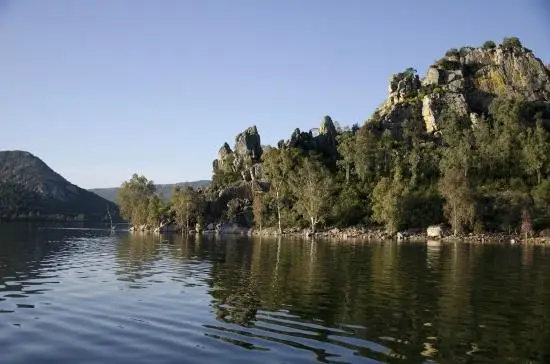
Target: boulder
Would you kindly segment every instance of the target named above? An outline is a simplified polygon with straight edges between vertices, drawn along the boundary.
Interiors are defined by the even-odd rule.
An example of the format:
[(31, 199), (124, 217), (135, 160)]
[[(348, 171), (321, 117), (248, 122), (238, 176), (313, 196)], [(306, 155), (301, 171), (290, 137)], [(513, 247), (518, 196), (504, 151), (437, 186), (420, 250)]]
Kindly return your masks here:
[(443, 226), (441, 225), (432, 225), (427, 228), (426, 234), (428, 238), (441, 238), (445, 236), (445, 230)]

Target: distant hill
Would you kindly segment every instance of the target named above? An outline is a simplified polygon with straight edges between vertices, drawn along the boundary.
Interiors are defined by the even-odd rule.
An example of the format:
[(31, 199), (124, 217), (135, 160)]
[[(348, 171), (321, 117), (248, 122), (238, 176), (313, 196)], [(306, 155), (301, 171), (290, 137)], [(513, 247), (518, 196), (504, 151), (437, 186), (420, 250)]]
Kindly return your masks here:
[[(202, 188), (207, 186), (212, 181), (208, 180), (197, 180), (199, 181), (183, 182), (172, 184), (156, 184), (157, 193), (165, 200), (170, 200), (172, 195), (173, 190), (175, 186), (184, 186), (188, 185), (194, 188)], [(102, 188), (90, 189), (89, 191), (94, 193), (104, 198), (105, 199), (116, 203), (116, 197), (119, 187), (114, 187), (110, 188)]]
[(108, 209), (115, 219), (118, 215), (118, 209), (116, 205), (93, 193), (79, 187), (71, 183), (54, 171), (45, 163), (41, 159), (26, 151), (0, 151), (0, 219), (28, 219), (67, 220), (93, 220), (98, 221), (104, 218)]

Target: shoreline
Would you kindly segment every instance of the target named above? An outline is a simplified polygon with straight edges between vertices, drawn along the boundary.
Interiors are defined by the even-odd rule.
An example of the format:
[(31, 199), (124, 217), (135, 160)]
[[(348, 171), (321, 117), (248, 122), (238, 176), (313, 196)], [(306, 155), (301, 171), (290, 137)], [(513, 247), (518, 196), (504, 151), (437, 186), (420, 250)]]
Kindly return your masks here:
[[(492, 233), (488, 232), (476, 234), (469, 234), (456, 236), (450, 235), (446, 229), (441, 229), (442, 233), (439, 237), (435, 236), (429, 236), (426, 229), (412, 229), (394, 234), (389, 233), (382, 229), (370, 228), (359, 226), (341, 228), (333, 227), (320, 230), (313, 234), (309, 233), (309, 229), (293, 228), (288, 228), (279, 233), (277, 228), (270, 227), (260, 230), (253, 228), (240, 227), (234, 224), (230, 224), (211, 229), (191, 230), (188, 235), (198, 235), (211, 236), (215, 235), (259, 237), (265, 237), (274, 238), (281, 237), (307, 239), (317, 239), (339, 241), (356, 241), (373, 242), (378, 241), (416, 242), (437, 241), (444, 243), (455, 243), (460, 242), (472, 244), (509, 244), (513, 245), (520, 244), (550, 245), (550, 236), (532, 236), (526, 239), (518, 234), (510, 234), (499, 232)], [(128, 232), (137, 233), (155, 233), (159, 234), (168, 233), (182, 233), (180, 229), (176, 229), (170, 226), (163, 228), (161, 232), (157, 229), (146, 229), (142, 226), (137, 228), (130, 228)]]

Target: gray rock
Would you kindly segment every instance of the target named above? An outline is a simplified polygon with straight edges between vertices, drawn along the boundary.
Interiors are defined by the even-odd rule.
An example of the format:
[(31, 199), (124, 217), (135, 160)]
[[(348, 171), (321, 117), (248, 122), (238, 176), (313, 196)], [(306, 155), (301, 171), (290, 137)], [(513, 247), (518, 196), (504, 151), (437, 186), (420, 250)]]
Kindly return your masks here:
[(426, 77), (421, 82), (423, 86), (433, 85), (436, 86), (440, 84), (442, 75), (441, 76), (441, 72), (438, 68), (431, 66), (428, 70)]
[(402, 73), (394, 74), (390, 79), (388, 90), (390, 103), (395, 104), (402, 102), (409, 98), (416, 96), (421, 86), (421, 83), (418, 76), (407, 72)]
[(431, 133), (440, 130), (440, 117), (445, 109), (459, 118), (464, 118), (469, 117), (468, 106), (466, 100), (462, 94), (458, 93), (445, 92), (445, 93), (432, 94), (424, 97), (422, 104), (422, 114), (425, 124), (426, 132)]
[(243, 159), (247, 156), (251, 157), (252, 162), (259, 162), (262, 154), (262, 149), (260, 136), (257, 130), (256, 125), (248, 128), (244, 131), (236, 136), (235, 141), (235, 145), (234, 149), (235, 153), (239, 158)]
[(329, 116), (325, 116), (319, 128), (319, 134), (315, 137), (317, 144), (317, 149), (329, 157), (335, 157), (337, 154), (337, 144), (336, 139), (337, 135), (337, 131), (332, 120)]

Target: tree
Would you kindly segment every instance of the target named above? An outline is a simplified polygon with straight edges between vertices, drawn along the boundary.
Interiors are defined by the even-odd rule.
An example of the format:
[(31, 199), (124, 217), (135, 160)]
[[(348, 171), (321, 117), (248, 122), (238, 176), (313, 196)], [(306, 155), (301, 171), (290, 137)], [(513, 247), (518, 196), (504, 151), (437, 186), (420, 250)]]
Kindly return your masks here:
[(346, 184), (349, 184), (350, 176), (350, 172), (353, 164), (355, 149), (355, 134), (351, 131), (345, 131), (337, 136), (337, 143), (338, 141), (337, 149), (341, 159), (337, 161), (337, 165), (345, 170), (345, 178)]
[(504, 48), (510, 50), (517, 49), (521, 49), (523, 46), (519, 38), (515, 37), (506, 37), (503, 39), (502, 46)]
[(157, 228), (161, 228), (170, 222), (169, 208), (161, 199), (158, 195), (154, 195), (149, 198), (148, 204), (147, 215), (147, 225)]
[(386, 230), (393, 234), (397, 232), (401, 227), (403, 223), (403, 213), (401, 208), (403, 198), (407, 191), (400, 168), (397, 168), (392, 178), (384, 177), (378, 182), (372, 193), (372, 200), (373, 220), (385, 226)]
[(186, 186), (182, 188), (176, 187), (172, 196), (172, 210), (175, 215), (176, 222), (182, 229), (182, 233), (184, 230), (187, 234), (190, 230), (190, 224), (192, 220), (197, 218), (199, 214), (199, 198), (197, 192), (189, 186)]
[(130, 224), (134, 226), (147, 224), (149, 212), (148, 210), (149, 204), (149, 200), (155, 193), (155, 187), (153, 181), (148, 180), (144, 175), (133, 174), (131, 180), (123, 182), (117, 194), (117, 199), (122, 217), (130, 221)]
[(485, 50), (487, 50), (496, 48), (496, 43), (494, 41), (490, 40), (484, 43), (482, 47)]
[(545, 165), (547, 164), (550, 152), (549, 147), (548, 134), (542, 125), (542, 120), (539, 118), (534, 129), (528, 128), (523, 145), (523, 155), (525, 171), (529, 174), (536, 174), (537, 180), (537, 184), (540, 184), (542, 179), (542, 172)]
[(275, 197), (279, 233), (282, 233), (281, 218), (281, 201), (286, 191), (287, 193), (289, 175), (296, 164), (300, 153), (297, 149), (291, 148), (269, 148), (262, 153), (263, 165), (263, 171), (270, 184), (270, 193), (273, 193)]
[(444, 173), (443, 177), (440, 181), (439, 186), (440, 191), (445, 200), (444, 211), (452, 227), (455, 236), (465, 228), (473, 226), (475, 215), (475, 203), (474, 194), (467, 178), (461, 170), (451, 168)]
[(330, 210), (330, 175), (328, 170), (319, 160), (316, 156), (311, 156), (303, 159), (298, 168), (291, 176), (294, 193), (297, 199), (295, 206), (297, 210), (305, 219), (309, 220), (311, 228), (311, 233), (315, 233), (315, 229), (318, 223), (322, 222), (327, 217)]
[(254, 225), (259, 228), (260, 234), (262, 230), (263, 220), (264, 220), (263, 216), (265, 208), (264, 207), (263, 195), (264, 193), (261, 188), (257, 186), (255, 182), (252, 182), (253, 196), (253, 206)]
[(532, 189), (531, 194), (533, 199), (535, 216), (535, 224), (539, 226), (548, 226), (550, 223), (550, 179), (543, 179), (540, 184), (539, 184)]

